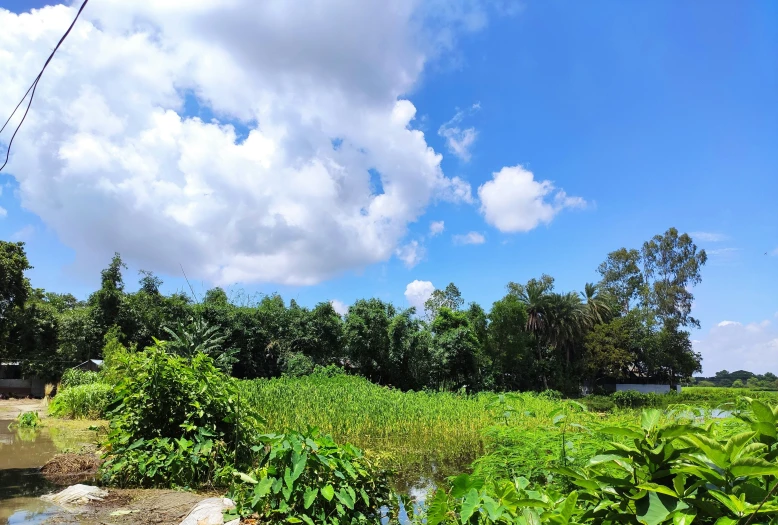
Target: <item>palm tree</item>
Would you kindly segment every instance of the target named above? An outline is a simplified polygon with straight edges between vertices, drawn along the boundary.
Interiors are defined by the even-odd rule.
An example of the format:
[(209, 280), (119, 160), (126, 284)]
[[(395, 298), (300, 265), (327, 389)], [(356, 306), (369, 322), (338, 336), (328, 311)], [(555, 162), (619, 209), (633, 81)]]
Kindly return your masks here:
[[(534, 336), (537, 346), (537, 355), (538, 363), (541, 363), (543, 359), (542, 350), (542, 343), (546, 335), (548, 302), (549, 294), (547, 293), (549, 288), (545, 283), (532, 279), (524, 286), (518, 287), (518, 299), (524, 304), (527, 314), (526, 331)], [(548, 389), (546, 374), (541, 374), (544, 388)]]
[(554, 293), (548, 296), (546, 310), (546, 336), (550, 343), (559, 350), (564, 349), (566, 354), (566, 362), (571, 363), (571, 348), (575, 342), (579, 340), (582, 332), (586, 325), (586, 310), (577, 293), (570, 292), (565, 294)]
[(612, 312), (610, 307), (600, 291), (598, 285), (586, 282), (584, 291), (580, 293), (586, 309), (587, 320), (590, 326), (607, 322), (612, 316)]

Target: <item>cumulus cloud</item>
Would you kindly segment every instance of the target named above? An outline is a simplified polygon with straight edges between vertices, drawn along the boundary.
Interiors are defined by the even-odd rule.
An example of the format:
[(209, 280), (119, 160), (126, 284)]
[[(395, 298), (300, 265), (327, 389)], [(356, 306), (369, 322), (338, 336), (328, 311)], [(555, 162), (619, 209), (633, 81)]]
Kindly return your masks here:
[(768, 320), (745, 324), (735, 321), (722, 321), (712, 328), (707, 335), (698, 340), (693, 341), (694, 350), (701, 353), (703, 360), (703, 375), (710, 376), (721, 370), (733, 371), (742, 369), (761, 374), (769, 371), (775, 373), (778, 369), (778, 329), (772, 321)]
[(406, 267), (411, 268), (417, 265), (423, 258), (426, 252), (425, 248), (418, 241), (414, 240), (396, 249), (396, 256), (404, 263)]
[(493, 179), (478, 187), (478, 194), (481, 201), (481, 211), (487, 223), (504, 232), (524, 232), (532, 230), (540, 224), (549, 224), (559, 212), (567, 208), (581, 208), (586, 206), (586, 202), (582, 197), (570, 196), (560, 189), (556, 189), (552, 182), (547, 180), (539, 181), (535, 180), (533, 173), (518, 165), (510, 167), (504, 167), (498, 172), (493, 173)]
[(0, 206), (0, 218), (4, 218), (7, 217), (7, 213), (8, 213), (6, 209)]
[(409, 305), (415, 308), (417, 313), (422, 313), (424, 310), (424, 304), (429, 298), (435, 289), (434, 285), (429, 281), (414, 280), (406, 286), (404, 294)]
[(452, 235), (453, 244), (460, 245), (481, 244), (485, 243), (485, 239), (484, 235), (478, 232), (472, 231), (465, 234)]
[(434, 221), (430, 223), (429, 232), (431, 236), (436, 236), (442, 233), (445, 229), (445, 225), (444, 221)]
[(439, 127), (438, 134), (446, 140), (446, 144), (449, 151), (461, 160), (465, 162), (469, 161), (471, 157), (470, 149), (475, 141), (477, 136), (477, 132), (474, 127), (470, 127), (463, 129), (460, 126), (464, 118), (476, 112), (480, 109), (480, 104), (476, 103), (466, 110), (459, 110), (457, 107), (457, 111), (453, 118)]
[(701, 232), (692, 232), (689, 234), (693, 240), (697, 241), (708, 242), (721, 242), (729, 239), (728, 236), (720, 233), (708, 232)]
[(330, 303), (335, 311), (340, 315), (346, 315), (348, 312), (348, 306), (340, 300), (332, 299)]
[[(133, 264), (171, 274), (185, 260), (195, 276), (219, 284), (236, 282), (270, 282), (305, 285), (391, 258), (403, 242), (408, 224), (419, 219), (433, 199), (472, 201), (470, 185), (460, 179), (446, 177), (440, 167), (441, 157), (412, 125), (417, 108), (402, 96), (413, 88), (428, 62), (454, 46), (458, 34), (483, 28), (487, 10), (479, 1), (431, 2), (404, 0), (396, 2), (310, 1), (303, 10), (280, 0), (201, 0), (186, 2), (104, 0), (90, 4), (42, 78), (30, 114), (16, 139), (8, 171), (18, 179), (21, 204), (38, 215), (76, 255), (79, 267), (98, 266), (116, 250)], [(75, 8), (57, 5), (19, 15), (0, 9), (0, 79), (0, 108), (14, 106), (75, 14)], [(377, 173), (380, 189), (370, 182)]]

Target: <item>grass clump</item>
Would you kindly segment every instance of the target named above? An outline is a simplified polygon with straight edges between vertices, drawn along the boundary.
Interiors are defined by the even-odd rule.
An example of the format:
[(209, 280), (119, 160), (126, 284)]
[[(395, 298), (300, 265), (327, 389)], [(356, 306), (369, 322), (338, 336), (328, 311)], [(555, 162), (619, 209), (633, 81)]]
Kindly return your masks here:
[(60, 382), (60, 388), (65, 389), (86, 384), (91, 384), (100, 382), (100, 375), (96, 372), (72, 368), (65, 371), (62, 376)]
[(49, 405), (49, 411), (52, 416), (73, 419), (100, 419), (104, 417), (113, 397), (111, 385), (100, 383), (89, 383), (63, 389), (55, 396)]

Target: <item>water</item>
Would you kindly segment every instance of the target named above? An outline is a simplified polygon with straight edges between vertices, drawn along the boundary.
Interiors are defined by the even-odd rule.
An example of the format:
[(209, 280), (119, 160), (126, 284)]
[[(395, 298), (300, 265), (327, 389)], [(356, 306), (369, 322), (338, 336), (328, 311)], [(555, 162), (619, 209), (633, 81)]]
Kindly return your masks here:
[(56, 507), (39, 499), (39, 496), (53, 491), (55, 487), (42, 476), (38, 469), (58, 452), (47, 430), (36, 431), (24, 430), (20, 431), (8, 430), (9, 420), (0, 420), (0, 524), (39, 524), (48, 519), (57, 511)]

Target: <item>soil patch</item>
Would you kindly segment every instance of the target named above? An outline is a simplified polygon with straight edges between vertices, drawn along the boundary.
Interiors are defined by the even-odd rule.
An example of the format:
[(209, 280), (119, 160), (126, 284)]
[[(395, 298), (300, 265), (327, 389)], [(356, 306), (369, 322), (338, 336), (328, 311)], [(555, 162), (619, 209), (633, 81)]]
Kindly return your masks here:
[(199, 501), (208, 497), (221, 496), (222, 494), (213, 492), (207, 493), (195, 493), (156, 489), (124, 489), (106, 488), (109, 493), (102, 501), (95, 501), (83, 506), (83, 512), (76, 514), (60, 513), (48, 520), (46, 524), (61, 524), (152, 525), (178, 525)]

